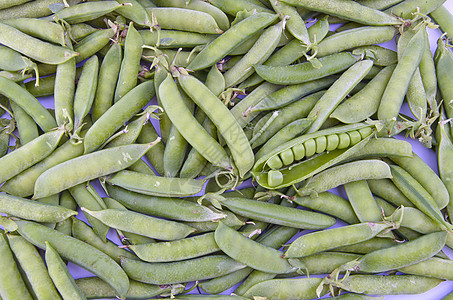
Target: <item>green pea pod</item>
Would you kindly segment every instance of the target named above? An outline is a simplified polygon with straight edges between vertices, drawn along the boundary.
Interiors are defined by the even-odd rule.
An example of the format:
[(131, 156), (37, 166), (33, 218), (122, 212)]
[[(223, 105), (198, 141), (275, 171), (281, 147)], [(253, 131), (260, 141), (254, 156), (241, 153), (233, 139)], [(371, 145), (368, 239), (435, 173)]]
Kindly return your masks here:
[(453, 118), (453, 107), (451, 102), (453, 98), (453, 87), (448, 83), (453, 65), (453, 54), (440, 37), (437, 42), (437, 48), (434, 57), (436, 68), (436, 72), (439, 90), (441, 95), (444, 100), (444, 107), (447, 118)]
[(142, 6), (140, 2), (135, 0), (130, 1), (128, 0), (120, 0), (116, 2), (123, 4), (120, 8), (116, 9), (116, 12), (128, 19), (139, 25), (144, 26), (151, 27), (152, 25), (151, 18), (147, 11), (146, 11), (144, 6)]
[(0, 182), (3, 182), (11, 178), (50, 155), (57, 146), (64, 133), (63, 128), (55, 131), (49, 132), (42, 135), (31, 141), (25, 145), (14, 151), (9, 153), (1, 158), (0, 159)]
[(347, 69), (362, 58), (354, 55), (348, 52), (342, 52), (329, 55), (319, 59), (319, 62), (323, 65), (320, 67), (314, 67), (311, 62), (306, 62), (293, 65), (277, 66), (255, 65), (254, 67), (257, 74), (265, 80), (272, 83), (276, 84), (291, 85), (311, 81), (341, 72)]
[(317, 292), (317, 288), (321, 283), (323, 279), (314, 277), (312, 278), (286, 279), (278, 279), (266, 280), (251, 287), (243, 296), (248, 298), (257, 297), (261, 297), (271, 299), (277, 299), (281, 297), (284, 299), (312, 299), (317, 298), (328, 293), (328, 289), (324, 288), (318, 296)]
[(224, 12), (232, 16), (237, 16), (238, 13), (245, 10), (250, 12), (255, 10), (258, 12), (270, 12), (270, 10), (268, 9), (260, 3), (260, 4), (256, 3), (256, 1), (248, 1), (226, 0), (228, 1), (222, 0), (210, 0), (209, 2), (220, 9)]
[(411, 19), (414, 13), (418, 12), (424, 14), (422, 15), (427, 15), (443, 4), (447, 0), (434, 0), (421, 3), (415, 0), (407, 0), (389, 8), (384, 12), (390, 13), (396, 16), (406, 19)]
[(59, 192), (81, 183), (106, 175), (117, 172), (128, 167), (143, 156), (153, 145), (160, 141), (159, 140), (148, 144), (136, 144), (123, 146), (102, 150), (75, 158), (59, 164), (47, 170), (38, 177), (35, 183), (34, 194), (34, 199), (45, 197)]
[(447, 211), (450, 218), (453, 216), (453, 200), (452, 202), (453, 194), (453, 174), (451, 165), (452, 161), (453, 151), (453, 144), (450, 137), (447, 134), (445, 127), (446, 125), (439, 121), (438, 129), (440, 132), (440, 136), (437, 155), (438, 155), (438, 161), (439, 175), (445, 186), (448, 191), (449, 197), (449, 201), (447, 207)]
[(115, 289), (121, 297), (125, 297), (129, 286), (129, 280), (126, 274), (122, 269), (115, 261), (105, 254), (97, 249), (83, 242), (59, 232), (48, 228), (40, 224), (23, 220), (14, 221), (18, 227), (17, 231), (27, 240), (36, 246), (42, 249), (46, 248), (45, 242), (49, 242), (62, 257), (82, 267), (96, 275), (108, 283), (111, 287)]
[(113, 177), (105, 179), (107, 182), (113, 185), (119, 186), (135, 192), (147, 195), (173, 197), (191, 196), (198, 193), (202, 190), (205, 180), (189, 179), (179, 178), (163, 177), (152, 175), (143, 174), (131, 171), (124, 170), (115, 174)]
[(453, 31), (453, 19), (452, 15), (448, 9), (443, 4), (433, 11), (432, 11), (430, 15), (439, 26), (444, 33), (447, 33), (447, 36), (451, 39)]
[[(88, 21), (93, 20), (104, 15), (113, 11), (123, 6), (116, 1), (103, 1), (101, 2), (97, 1), (92, 2), (82, 3), (64, 8), (54, 15), (57, 17), (64, 20), (70, 24), (82, 23)], [(51, 19), (55, 16), (51, 16), (50, 19)]]
[(15, 122), (16, 120), (16, 126), (19, 133), (19, 137), (21, 145), (26, 144), (39, 136), (38, 127), (34, 120), (19, 106), (15, 102), (11, 101), (10, 105), (13, 111)]
[(16, 18), (14, 19), (3, 20), (2, 23), (13, 27), (31, 36), (47, 41), (65, 46), (64, 30), (61, 25), (47, 20), (35, 18)]
[(158, 46), (162, 48), (169, 48), (178, 49), (182, 47), (187, 48), (191, 48), (202, 45), (206, 45), (215, 39), (219, 35), (209, 34), (204, 34), (193, 32), (182, 31), (176, 30), (167, 30), (163, 29), (159, 31), (141, 30), (139, 32), (143, 39), (144, 45)]
[(266, 27), (277, 19), (277, 15), (276, 15), (265, 12), (258, 12), (231, 27), (216, 39), (214, 40), (201, 51), (189, 65), (187, 69), (194, 70), (198, 70), (206, 68), (210, 66), (217, 61), (224, 57), (233, 50), (236, 46), (255, 33)]
[(29, 0), (11, 0), (13, 1), (7, 0), (2, 0), (4, 1), (0, 1), (0, 9), (10, 8), (8, 7), (10, 7), (19, 5), (31, 1)]
[(84, 38), (75, 45), (73, 50), (80, 54), (75, 57), (77, 63), (79, 63), (93, 55), (94, 55), (108, 44), (115, 34), (117, 29), (109, 28), (107, 29), (100, 29), (95, 31), (89, 35)]
[(307, 0), (284, 0), (283, 2), (293, 5), (302, 7), (311, 10), (321, 12), (348, 20), (367, 25), (395, 25), (400, 24), (400, 21), (395, 17), (388, 14), (369, 7), (364, 6), (352, 0), (336, 0), (332, 1), (328, 0), (315, 1)]

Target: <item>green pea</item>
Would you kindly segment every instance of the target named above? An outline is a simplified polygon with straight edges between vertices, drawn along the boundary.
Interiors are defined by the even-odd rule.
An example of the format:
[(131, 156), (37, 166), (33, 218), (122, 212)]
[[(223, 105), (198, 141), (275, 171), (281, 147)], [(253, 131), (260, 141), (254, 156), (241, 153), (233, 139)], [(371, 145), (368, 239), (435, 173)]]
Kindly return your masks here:
[(277, 186), (283, 183), (283, 175), (280, 171), (276, 170), (272, 170), (268, 172), (268, 177), (267, 179), (270, 186)]
[(304, 142), (305, 154), (306, 157), (309, 157), (315, 154), (316, 152), (316, 144), (315, 139), (310, 139)]
[(267, 165), (272, 169), (281, 169), (279, 168), (283, 167), (283, 163), (279, 156), (273, 156), (267, 161)]

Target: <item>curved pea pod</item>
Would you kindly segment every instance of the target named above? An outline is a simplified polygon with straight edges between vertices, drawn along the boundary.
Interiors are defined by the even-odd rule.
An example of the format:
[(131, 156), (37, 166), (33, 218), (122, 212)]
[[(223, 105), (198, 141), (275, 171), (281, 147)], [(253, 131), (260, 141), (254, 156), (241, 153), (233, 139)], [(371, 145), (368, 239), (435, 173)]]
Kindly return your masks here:
[(96, 211), (91, 211), (85, 208), (82, 208), (83, 211), (94, 217), (110, 227), (121, 230), (162, 240), (174, 240), (183, 238), (191, 233), (195, 232), (195, 229), (183, 224), (153, 217), (131, 211), (127, 211), (116, 209), (107, 209)]
[(160, 141), (159, 140), (148, 144), (135, 144), (122, 146), (111, 148), (80, 156), (61, 163), (45, 171), (36, 179), (34, 191), (34, 198), (40, 198), (52, 195), (81, 183), (125, 169), (134, 163), (144, 155), (153, 145)]
[(364, 147), (359, 150), (348, 159), (353, 160), (368, 158), (395, 157), (399, 157), (410, 158), (413, 156), (412, 147), (410, 143), (404, 140), (400, 140), (395, 138), (378, 138), (374, 139), (371, 139)]
[(389, 165), (380, 160), (358, 160), (329, 168), (315, 175), (306, 186), (298, 191), (298, 195), (311, 195), (326, 191), (332, 188), (351, 182), (362, 180), (387, 178), (391, 178), (392, 176)]
[(200, 81), (194, 77), (189, 75), (180, 74), (178, 80), (182, 88), (197, 105), (202, 109), (217, 128), (218, 132), (222, 135), (230, 151), (237, 169), (241, 178), (252, 168), (254, 160), (254, 156), (250, 145), (242, 129), (234, 117), (223, 103), (219, 101), (217, 97)]
[(351, 225), (310, 233), (302, 236), (293, 241), (285, 253), (285, 257), (292, 258), (303, 257), (327, 250), (331, 250), (340, 246), (344, 246), (354, 244), (368, 240), (374, 237), (385, 230), (392, 228), (393, 225), (389, 223), (379, 223), (365, 222), (367, 223), (362, 223)]
[(406, 171), (402, 168), (395, 165), (390, 166), (392, 173), (392, 181), (401, 191), (417, 208), (428, 216), (443, 228), (447, 230), (451, 231), (452, 229), (451, 225), (446, 222), (443, 217), (434, 199), (419, 182)]
[(401, 18), (408, 19), (412, 18), (414, 13), (418, 12), (424, 14), (422, 15), (427, 15), (443, 4), (446, 0), (435, 0), (423, 2), (422, 3), (412, 0), (404, 1), (400, 3), (385, 10), (386, 13), (390, 13)]
[(79, 55), (75, 57), (76, 63), (79, 63), (91, 56), (94, 55), (106, 46), (110, 41), (116, 33), (116, 28), (110, 28), (106, 29), (99, 29), (95, 31), (74, 45), (74, 51), (78, 51)]
[(311, 62), (306, 62), (293, 65), (277, 66), (255, 65), (254, 67), (257, 74), (265, 80), (272, 83), (288, 85), (301, 83), (311, 81), (341, 72), (345, 70), (362, 58), (360, 56), (356, 56), (348, 52), (342, 52), (326, 56), (319, 59), (322, 66), (318, 68), (314, 67)]
[(381, 97), (394, 70), (395, 66), (388, 66), (380, 71), (365, 87), (335, 108), (335, 110), (331, 113), (330, 118), (335, 118), (344, 123), (352, 123), (361, 122), (374, 114), (378, 110)]
[(31, 141), (25, 145), (15, 150), (0, 158), (0, 182), (3, 182), (11, 178), (50, 155), (57, 146), (64, 133), (63, 128), (52, 132), (45, 133)]
[(340, 270), (345, 270), (358, 271), (370, 273), (379, 273), (412, 265), (427, 259), (433, 256), (443, 248), (446, 242), (447, 232), (443, 231), (441, 232), (436, 232), (424, 235), (411, 241), (388, 248), (374, 251), (362, 256), (359, 260), (349, 262), (340, 267)]
[(368, 45), (379, 44), (386, 42), (391, 41), (397, 32), (396, 28), (393, 26), (364, 26), (348, 30), (347, 30), (336, 33), (324, 39), (319, 43), (318, 48), (317, 57), (322, 57), (333, 53)]
[[(84, 296), (90, 299), (115, 298), (119, 297), (118, 293), (110, 286), (104, 281), (97, 277), (83, 277), (75, 280), (77, 287), (82, 291)], [(130, 280), (130, 285), (125, 298), (136, 299), (144, 299), (157, 296), (171, 291), (175, 287), (168, 285), (152, 285), (140, 282), (134, 280)]]
[(435, 201), (439, 209), (444, 208), (449, 202), (449, 193), (445, 185), (442, 181), (440, 177), (432, 170), (426, 162), (415, 153), (413, 153), (412, 157), (392, 157), (391, 159), (401, 167), (404, 169), (413, 177), (431, 194)]
[(344, 290), (356, 293), (360, 293), (372, 295), (405, 295), (420, 294), (426, 292), (439, 285), (443, 280), (435, 278), (431, 278), (423, 276), (407, 275), (353, 275), (340, 282), (333, 283), (332, 285), (336, 286)]
[(332, 1), (326, 0), (317, 1), (303, 0), (284, 0), (283, 2), (293, 5), (298, 6), (314, 11), (321, 12), (344, 19), (367, 25), (396, 25), (402, 23), (397, 18), (388, 14), (372, 8), (361, 5), (361, 4), (351, 0), (336, 0)]
[(178, 262), (162, 263), (149, 263), (123, 258), (121, 265), (131, 279), (147, 283), (163, 285), (180, 283), (192, 281), (208, 279), (218, 277), (245, 268), (246, 266), (232, 259), (225, 255), (212, 255)]
[(449, 79), (451, 75), (451, 71), (453, 66), (453, 55), (442, 39), (443, 38), (439, 38), (437, 42), (437, 48), (434, 55), (435, 64), (436, 68), (436, 72), (439, 90), (441, 95), (444, 100), (444, 107), (447, 118), (453, 118), (453, 108), (451, 104), (453, 97), (453, 87), (449, 83)]
[(13, 49), (23, 54), (28, 57), (40, 62), (48, 64), (59, 64), (64, 62), (73, 57), (78, 55), (78, 53), (67, 48), (51, 44), (30, 36), (11, 26), (1, 23), (0, 24), (0, 42), (4, 45)]
[(124, 170), (115, 174), (114, 176), (106, 179), (108, 183), (122, 187), (131, 191), (147, 195), (172, 197), (193, 195), (199, 193), (202, 189), (205, 181), (203, 180), (180, 178), (175, 178), (163, 177)]
[(229, 53), (238, 45), (245, 41), (246, 39), (275, 21), (278, 17), (277, 15), (264, 12), (258, 12), (236, 24), (226, 31), (224, 33), (214, 40), (201, 51), (188, 66), (189, 69), (194, 71), (206, 68), (210, 66), (227, 55)]
[(96, 275), (108, 283), (111, 287), (115, 289), (121, 297), (125, 297), (127, 291), (129, 287), (129, 280), (126, 274), (116, 262), (104, 253), (93, 247), (83, 242), (59, 232), (48, 228), (42, 225), (36, 223), (23, 220), (14, 221), (18, 227), (17, 231), (27, 240), (36, 246), (42, 249), (46, 248), (45, 241), (49, 242), (62, 257), (82, 267)]
[(57, 127), (56, 121), (52, 116), (37, 99), (24, 88), (13, 81), (10, 80), (1, 76), (0, 77), (0, 93), (14, 102), (24, 110), (27, 114), (31, 116), (41, 129), (46, 132), (52, 129)]
[(93, 151), (100, 146), (122, 126), (127, 121), (131, 118), (150, 101), (154, 94), (154, 85), (152, 80), (141, 83), (126, 94), (116, 103), (112, 106), (94, 122), (87, 132), (84, 139), (84, 149), (85, 154)]
[(63, 297), (65, 299), (78, 299), (82, 300), (86, 299), (81, 290), (77, 286), (75, 282), (66, 265), (60, 256), (47, 241), (45, 242), (46, 248), (45, 255), (46, 263), (48, 267), (48, 271), (51, 278), (59, 292)]
[(452, 266), (453, 261), (436, 257), (432, 257), (416, 264), (398, 269), (398, 271), (408, 274), (415, 275), (423, 276), (442, 279), (447, 280), (452, 280), (453, 276), (452, 269), (453, 271), (453, 264)]
[[(135, 192), (129, 191), (120, 187), (111, 185), (107, 185), (107, 191), (111, 197), (118, 201), (129, 209), (158, 217), (168, 218), (175, 220), (194, 222), (200, 222), (217, 220), (225, 217), (224, 213), (219, 213), (206, 207), (184, 199), (163, 197), (146, 195)], [(170, 211), (169, 207), (173, 207)]]
[(316, 291), (318, 286), (322, 283), (322, 278), (300, 278), (296, 279), (274, 279), (261, 282), (251, 287), (243, 296), (247, 298), (258, 297), (263, 297), (266, 299), (314, 299), (319, 296), (328, 294), (328, 289), (324, 288), (322, 292), (318, 296)]
[(220, 222), (215, 232), (215, 240), (220, 249), (226, 254), (235, 260), (248, 266), (260, 271), (274, 273), (290, 273), (293, 269), (286, 259), (282, 258), (282, 252), (260, 244), (242, 235), (222, 222)]
[(79, 3), (79, 4), (64, 8), (54, 15), (47, 18), (52, 19), (56, 17), (64, 20), (70, 24), (74, 24), (81, 23), (95, 19), (113, 11), (123, 6), (116, 1), (93, 1), (95, 2)]
[(0, 196), (0, 212), (10, 215), (21, 218), (35, 221), (40, 222), (60, 222), (70, 217), (70, 216), (77, 215), (77, 212), (60, 206), (43, 203), (2, 193)]
[(214, 236), (214, 233), (207, 233), (195, 236), (174, 241), (145, 244), (133, 245), (128, 246), (127, 248), (133, 251), (141, 260), (149, 262), (167, 262), (178, 261), (198, 257), (216, 252), (220, 250), (216, 243)]
[[(0, 55), (2, 56), (2, 60), (0, 63), (0, 68), (3, 71), (11, 71), (9, 72), (18, 71), (22, 71), (22, 75), (23, 74), (33, 68), (37, 68), (35, 64), (27, 58), (22, 55), (16, 51), (8, 47), (4, 46), (0, 46)], [(6, 74), (5, 72), (1, 74)]]
[[(288, 186), (294, 183), (299, 182), (312, 176), (333, 165), (343, 161), (353, 154), (366, 144), (369, 140), (373, 131), (367, 124), (352, 124), (351, 125), (334, 127), (298, 137), (278, 147), (271, 152), (259, 158), (255, 164), (252, 173), (255, 179), (261, 186), (272, 189)], [(299, 162), (300, 158), (309, 157), (316, 153), (320, 154)], [(289, 166), (282, 169), (284, 163)], [(281, 159), (286, 156), (285, 161)], [(296, 164), (292, 164), (295, 160)], [(272, 168), (269, 172), (268, 168)]]
[(6, 237), (2, 229), (0, 232), (0, 260), (2, 264), (2, 271), (0, 274), (0, 293), (2, 298), (9, 299), (33, 299), (27, 287), (22, 278), (12, 251), (8, 243), (8, 242)]
[(40, 39), (65, 46), (64, 28), (59, 24), (42, 19), (36, 18), (15, 18), (13, 19), (3, 20), (2, 23), (13, 27), (27, 34)]
[(449, 197), (449, 202), (447, 206), (447, 211), (450, 217), (453, 216), (453, 173), (452, 171), (453, 169), (451, 165), (453, 157), (453, 145), (452, 141), (445, 128), (446, 125), (439, 121), (438, 128), (440, 132), (440, 136), (437, 153), (438, 157), (438, 161), (439, 175), (445, 186), (448, 191)]
[(305, 229), (321, 229), (329, 227), (335, 224), (335, 219), (329, 216), (322, 214), (298, 209), (290, 207), (285, 207), (280, 205), (242, 198), (232, 197), (234, 198), (226, 198), (221, 201), (221, 204), (224, 205), (237, 214), (245, 216), (255, 220), (291, 227)]

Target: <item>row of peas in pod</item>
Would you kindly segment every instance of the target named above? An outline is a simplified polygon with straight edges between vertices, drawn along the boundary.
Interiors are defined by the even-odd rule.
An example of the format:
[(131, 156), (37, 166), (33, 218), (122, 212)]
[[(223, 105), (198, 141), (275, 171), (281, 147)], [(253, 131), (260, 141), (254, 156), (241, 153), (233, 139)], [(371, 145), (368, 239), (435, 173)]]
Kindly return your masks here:
[[(57, 0), (0, 0), (0, 225), (0, 299), (147, 299), (151, 298), (196, 299), (368, 299), (374, 296), (420, 294), (453, 281), (453, 263), (449, 256), (453, 243), (453, 136), (452, 132), (453, 104), (453, 69), (451, 0), (204, 0), (128, 0), (104, 1)], [(437, 158), (437, 173), (411, 147), (418, 144)], [(433, 54), (428, 34), (440, 36)], [(83, 278), (70, 262), (92, 273)]]

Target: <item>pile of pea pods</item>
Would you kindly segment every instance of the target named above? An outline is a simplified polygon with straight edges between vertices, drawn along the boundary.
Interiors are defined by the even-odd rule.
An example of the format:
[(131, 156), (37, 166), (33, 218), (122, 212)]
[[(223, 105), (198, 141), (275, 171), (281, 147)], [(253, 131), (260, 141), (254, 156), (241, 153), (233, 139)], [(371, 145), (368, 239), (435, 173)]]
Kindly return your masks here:
[[(184, 299), (382, 299), (386, 295), (412, 295), (425, 293), (447, 281), (453, 281), (453, 262), (449, 257), (453, 243), (453, 81), (453, 18), (446, 0), (122, 0), (111, 1), (53, 0), (0, 0), (0, 289), (0, 299), (140, 299), (161, 298)], [(414, 152), (408, 139), (437, 154), (438, 174)], [(431, 52), (428, 32), (439, 31), (436, 53)], [(91, 274), (79, 279), (80, 268)], [(396, 51), (381, 46), (392, 44)]]

